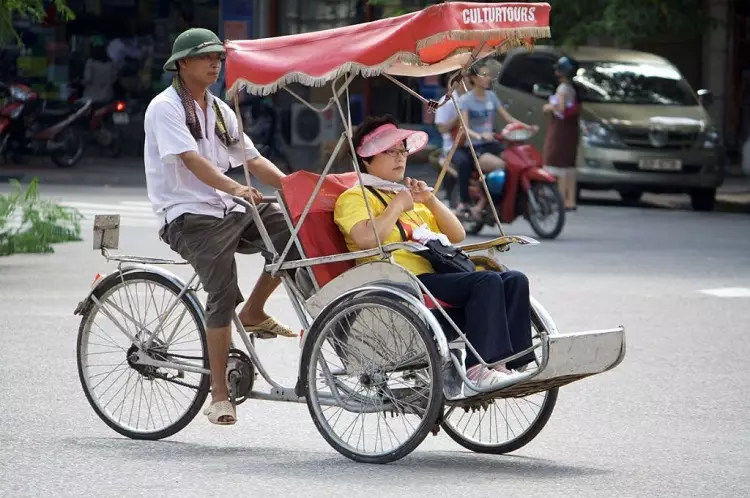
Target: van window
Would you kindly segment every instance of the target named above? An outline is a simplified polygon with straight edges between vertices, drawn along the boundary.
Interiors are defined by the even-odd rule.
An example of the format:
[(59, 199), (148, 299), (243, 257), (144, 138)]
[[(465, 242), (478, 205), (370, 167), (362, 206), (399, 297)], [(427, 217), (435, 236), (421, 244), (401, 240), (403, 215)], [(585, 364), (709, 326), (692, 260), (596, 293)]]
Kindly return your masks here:
[(517, 55), (506, 62), (507, 66), (503, 70), (499, 83), (504, 86), (525, 92), (531, 94), (535, 84), (541, 84), (555, 88), (558, 83), (554, 70), (555, 58), (539, 54), (532, 55)]
[(580, 63), (580, 68), (575, 79), (581, 92), (581, 100), (585, 102), (624, 104), (693, 106), (698, 104), (697, 98), (680, 73), (674, 68), (668, 65), (649, 63), (630, 63), (601, 61)]

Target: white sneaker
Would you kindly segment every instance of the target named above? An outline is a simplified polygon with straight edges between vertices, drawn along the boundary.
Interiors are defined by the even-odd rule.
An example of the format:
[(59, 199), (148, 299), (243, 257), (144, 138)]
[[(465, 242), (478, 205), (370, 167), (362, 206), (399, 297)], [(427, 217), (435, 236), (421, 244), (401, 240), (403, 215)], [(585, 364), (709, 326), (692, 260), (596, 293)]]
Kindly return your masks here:
[[(490, 369), (482, 365), (475, 365), (467, 370), (467, 378), (480, 389), (491, 389), (512, 374), (511, 372), (505, 373), (494, 369)], [(467, 397), (479, 394), (468, 386), (465, 386), (464, 393)]]

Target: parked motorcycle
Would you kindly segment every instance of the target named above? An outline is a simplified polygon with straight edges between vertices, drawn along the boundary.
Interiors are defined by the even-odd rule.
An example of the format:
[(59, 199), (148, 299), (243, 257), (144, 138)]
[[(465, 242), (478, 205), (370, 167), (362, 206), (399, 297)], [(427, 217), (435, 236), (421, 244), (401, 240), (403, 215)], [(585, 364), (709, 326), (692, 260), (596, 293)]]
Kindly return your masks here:
[[(106, 103), (92, 103), (86, 120), (82, 122), (81, 130), (86, 139), (86, 143), (95, 145), (102, 152), (109, 157), (115, 158), (121, 156), (123, 149), (123, 134), (122, 127), (128, 125), (130, 121), (130, 116), (128, 112), (128, 107), (125, 101), (117, 99)], [(68, 100), (71, 105), (82, 99), (84, 87), (80, 85), (73, 85), (75, 89), (71, 94)]]
[(79, 128), (73, 125), (87, 115), (91, 106), (91, 101), (83, 99), (61, 109), (53, 109), (45, 102), (39, 99), (37, 93), (27, 86), (16, 83), (8, 85), (0, 82), (0, 95), (6, 96), (6, 100), (0, 109), (0, 155), (6, 163), (9, 157), (15, 163), (22, 162), (24, 156), (29, 154), (44, 155), (49, 154), (56, 165), (62, 168), (69, 168), (78, 163), (83, 155), (84, 147), (84, 138)]
[[(511, 123), (505, 127), (501, 133), (496, 135), (496, 139), (505, 143), (506, 147), (501, 156), (507, 165), (504, 170), (495, 170), (484, 176), (501, 223), (512, 223), (517, 217), (522, 216), (528, 220), (534, 231), (541, 239), (555, 239), (561, 232), (565, 222), (565, 209), (563, 199), (554, 176), (543, 168), (541, 154), (526, 142), (539, 131), (517, 123)], [(486, 225), (491, 226), (496, 224), (489, 203), (478, 219), (473, 219), (469, 213), (462, 213), (459, 217), (468, 234), (476, 235)], [(472, 206), (482, 197), (486, 198), (486, 193), (480, 182), (478, 173), (474, 171), (471, 176), (469, 191)], [(454, 189), (453, 195), (458, 196), (458, 189)], [(452, 205), (457, 205), (457, 199), (453, 199)]]

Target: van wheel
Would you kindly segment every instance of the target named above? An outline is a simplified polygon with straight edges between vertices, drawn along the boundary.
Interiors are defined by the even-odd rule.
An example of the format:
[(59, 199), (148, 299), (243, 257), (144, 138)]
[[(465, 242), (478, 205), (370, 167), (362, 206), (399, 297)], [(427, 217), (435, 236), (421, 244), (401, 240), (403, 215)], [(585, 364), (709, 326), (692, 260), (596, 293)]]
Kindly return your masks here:
[(713, 211), (715, 204), (716, 189), (698, 189), (700, 190), (695, 190), (690, 193), (691, 199), (691, 204), (694, 211), (705, 212)]

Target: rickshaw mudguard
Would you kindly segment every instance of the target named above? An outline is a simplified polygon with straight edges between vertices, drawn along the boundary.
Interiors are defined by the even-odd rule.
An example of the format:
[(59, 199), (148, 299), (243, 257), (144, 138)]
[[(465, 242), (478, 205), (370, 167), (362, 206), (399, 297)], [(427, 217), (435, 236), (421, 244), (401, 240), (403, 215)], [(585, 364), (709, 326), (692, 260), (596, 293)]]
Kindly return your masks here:
[(386, 261), (373, 261), (354, 267), (339, 275), (325, 285), (306, 301), (306, 308), (314, 319), (335, 299), (353, 289), (361, 287), (365, 284), (370, 285), (384, 285), (397, 286), (419, 298), (421, 291), (413, 276), (407, 271), (401, 267)]
[[(441, 326), (435, 317), (422, 301), (411, 294), (386, 283), (376, 284), (368, 283), (348, 290), (326, 304), (313, 321), (309, 330), (305, 333), (300, 342), (300, 349), (304, 352), (307, 341), (314, 334), (310, 333), (325, 323), (331, 311), (344, 302), (355, 297), (370, 294), (388, 295), (399, 300), (405, 301), (416, 309), (418, 314), (423, 318), (433, 334), (441, 359), (445, 364), (450, 361), (449, 345)], [(304, 373), (302, 369), (305, 355), (301, 353), (299, 363), (299, 379), (303, 379)], [(299, 381), (297, 389), (301, 386)]]
[[(126, 266), (119, 271), (115, 271), (97, 280), (83, 300), (80, 301), (74, 311), (74, 315), (83, 315), (89, 311), (91, 307), (95, 304), (92, 298), (98, 290), (104, 288), (103, 286), (114, 280), (119, 280), (128, 274), (141, 271), (158, 274), (163, 277), (176, 286), (181, 289), (185, 288), (186, 284), (182, 279), (173, 273), (154, 265), (138, 264), (134, 264)], [(193, 289), (189, 289), (184, 293), (188, 299), (198, 312), (203, 323), (205, 323), (204, 315), (205, 311), (197, 295)]]

